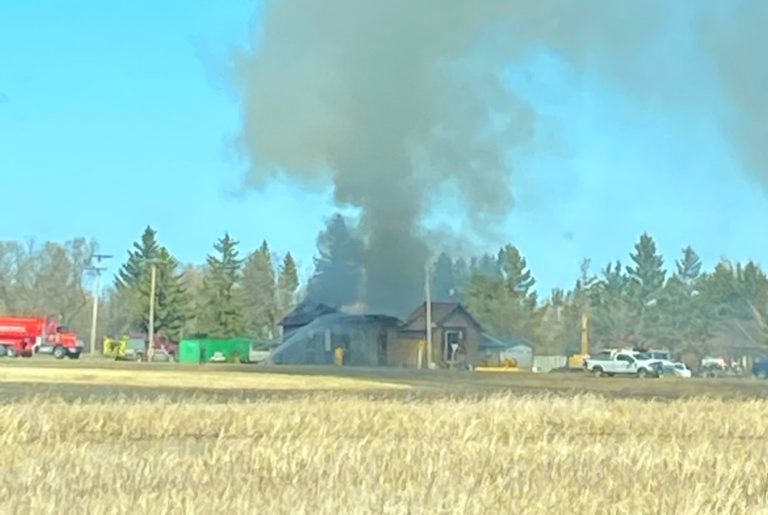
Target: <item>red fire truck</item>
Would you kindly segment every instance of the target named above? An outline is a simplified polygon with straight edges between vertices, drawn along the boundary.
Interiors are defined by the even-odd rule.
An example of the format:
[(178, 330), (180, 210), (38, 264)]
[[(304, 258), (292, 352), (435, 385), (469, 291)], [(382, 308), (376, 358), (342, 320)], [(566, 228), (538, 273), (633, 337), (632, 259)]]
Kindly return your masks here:
[(14, 357), (18, 356), (29, 357), (35, 353), (46, 354), (51, 354), (58, 359), (66, 357), (73, 359), (78, 359), (82, 350), (82, 345), (78, 340), (76, 334), (59, 325), (56, 321), (49, 317), (0, 316), (0, 356)]

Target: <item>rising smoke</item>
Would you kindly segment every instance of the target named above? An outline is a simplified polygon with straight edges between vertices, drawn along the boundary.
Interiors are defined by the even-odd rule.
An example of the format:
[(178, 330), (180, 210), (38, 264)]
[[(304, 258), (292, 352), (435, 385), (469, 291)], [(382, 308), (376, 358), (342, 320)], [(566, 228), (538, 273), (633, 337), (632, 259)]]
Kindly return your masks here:
[(440, 185), (451, 184), (460, 192), (466, 213), (478, 226), (496, 223), (512, 208), (514, 169), (507, 152), (528, 142), (536, 128), (536, 111), (503, 84), (503, 69), (540, 48), (552, 50), (579, 70), (596, 69), (632, 94), (652, 94), (671, 99), (680, 86), (673, 81), (685, 76), (689, 55), (672, 47), (662, 49), (665, 59), (649, 63), (644, 49), (657, 48), (680, 29), (694, 27), (696, 46), (721, 74), (723, 91), (730, 96), (730, 113), (721, 113), (751, 167), (762, 172), (766, 170), (766, 61), (763, 56), (766, 2), (734, 2), (735, 8), (706, 9), (694, 1), (675, 3), (652, 0), (642, 2), (549, 0), (387, 0), (268, 0), (251, 49), (237, 53), (234, 63), (243, 112), (240, 145), (251, 164), (248, 178), (257, 187), (283, 174), (303, 183), (332, 182), (337, 203), (360, 207), (366, 242), (364, 255), (366, 303), (370, 309), (398, 314), (421, 299), (425, 261), (441, 244), (425, 240), (422, 221)]

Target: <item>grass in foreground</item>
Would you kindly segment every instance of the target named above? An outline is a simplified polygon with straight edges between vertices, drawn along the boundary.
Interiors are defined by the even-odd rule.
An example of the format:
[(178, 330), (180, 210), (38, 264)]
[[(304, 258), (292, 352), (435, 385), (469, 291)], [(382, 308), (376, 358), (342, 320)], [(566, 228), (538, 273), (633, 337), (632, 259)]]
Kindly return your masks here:
[(692, 399), (661, 403), (638, 399), (612, 400), (592, 396), (562, 397), (517, 397), (496, 394), (483, 400), (393, 401), (368, 399), (358, 394), (308, 394), (300, 398), (242, 403), (148, 401), (68, 404), (51, 400), (34, 399), (0, 407), (0, 512), (6, 513), (431, 513), (752, 513), (768, 511), (768, 427), (765, 423), (768, 401)]

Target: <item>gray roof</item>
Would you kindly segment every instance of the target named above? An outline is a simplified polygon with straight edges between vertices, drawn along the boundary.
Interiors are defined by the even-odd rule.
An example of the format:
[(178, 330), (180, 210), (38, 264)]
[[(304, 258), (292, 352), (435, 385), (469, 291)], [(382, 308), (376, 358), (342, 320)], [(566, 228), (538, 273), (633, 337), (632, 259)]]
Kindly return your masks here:
[(278, 324), (284, 327), (298, 327), (307, 325), (320, 317), (331, 314), (337, 313), (337, 310), (323, 303), (317, 303), (306, 300), (301, 303), (292, 311), (281, 320)]

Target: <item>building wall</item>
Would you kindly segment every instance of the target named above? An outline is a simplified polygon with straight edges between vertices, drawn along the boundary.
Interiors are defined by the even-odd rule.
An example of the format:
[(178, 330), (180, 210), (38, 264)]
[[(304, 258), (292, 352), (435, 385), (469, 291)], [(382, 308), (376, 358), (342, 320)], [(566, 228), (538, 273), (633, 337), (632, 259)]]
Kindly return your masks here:
[(391, 345), (396, 344), (397, 331), (389, 329), (383, 325), (375, 323), (368, 324), (353, 324), (343, 329), (329, 329), (317, 331), (293, 342), (280, 352), (274, 359), (275, 363), (282, 364), (333, 364), (335, 349), (340, 346), (345, 349), (344, 364), (350, 366), (376, 366), (389, 364), (389, 349)]
[(419, 344), (422, 340), (424, 335), (400, 333), (396, 331), (390, 331), (390, 337), (387, 355), (387, 366), (406, 367), (414, 368), (418, 366), (418, 362)]
[[(447, 319), (438, 327), (433, 329), (432, 361), (439, 364), (445, 362), (444, 346), (446, 333), (451, 331), (458, 330), (463, 332), (464, 338), (460, 343), (461, 347), (456, 356), (457, 361), (466, 361), (476, 365), (482, 358), (480, 351), (480, 346), (482, 339), (482, 335), (478, 327), (465, 314), (458, 312)], [(418, 366), (418, 356), (419, 342), (426, 339), (426, 331), (409, 331), (396, 334), (395, 343), (391, 345), (388, 354), (388, 366), (399, 366), (414, 367)], [(423, 366), (427, 366), (428, 361), (425, 354)], [(450, 358), (450, 347), (447, 357)]]
[(433, 337), (439, 344), (439, 348), (435, 349), (433, 345), (434, 360), (444, 361), (444, 356), (443, 352), (446, 332), (453, 330), (461, 330), (464, 334), (464, 338), (461, 344), (462, 353), (457, 356), (457, 359), (466, 359), (467, 362), (475, 364), (482, 358), (480, 351), (480, 346), (482, 339), (481, 331), (466, 314), (459, 310), (442, 322), (440, 327), (433, 331)]

